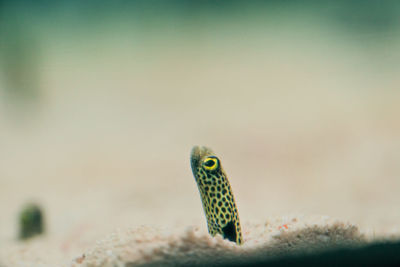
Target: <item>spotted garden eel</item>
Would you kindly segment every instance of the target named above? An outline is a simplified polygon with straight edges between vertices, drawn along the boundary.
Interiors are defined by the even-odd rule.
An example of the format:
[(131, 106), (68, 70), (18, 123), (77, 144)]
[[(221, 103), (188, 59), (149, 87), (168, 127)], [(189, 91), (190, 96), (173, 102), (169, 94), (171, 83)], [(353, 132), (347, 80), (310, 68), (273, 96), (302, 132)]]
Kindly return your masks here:
[(211, 149), (204, 147), (195, 146), (192, 150), (191, 155), (191, 165), (194, 177), (197, 183), (208, 225), (208, 230), (211, 236), (218, 234), (222, 235), (222, 237), (240, 245), (243, 241), (237, 208), (234, 199), (230, 184), (218, 158), (215, 155)]

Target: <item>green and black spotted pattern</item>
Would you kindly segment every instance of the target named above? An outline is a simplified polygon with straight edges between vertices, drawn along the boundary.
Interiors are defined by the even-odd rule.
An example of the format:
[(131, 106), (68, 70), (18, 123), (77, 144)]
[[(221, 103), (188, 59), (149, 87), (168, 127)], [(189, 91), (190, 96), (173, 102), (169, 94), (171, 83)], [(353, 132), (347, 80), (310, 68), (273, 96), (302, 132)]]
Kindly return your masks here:
[(208, 230), (211, 235), (221, 234), (226, 239), (235, 242), (240, 245), (243, 241), (237, 208), (234, 199), (230, 184), (218, 158), (215, 155), (212, 150), (206, 147), (200, 147), (196, 146), (192, 149), (191, 156), (191, 165), (193, 173), (199, 189), (208, 225)]

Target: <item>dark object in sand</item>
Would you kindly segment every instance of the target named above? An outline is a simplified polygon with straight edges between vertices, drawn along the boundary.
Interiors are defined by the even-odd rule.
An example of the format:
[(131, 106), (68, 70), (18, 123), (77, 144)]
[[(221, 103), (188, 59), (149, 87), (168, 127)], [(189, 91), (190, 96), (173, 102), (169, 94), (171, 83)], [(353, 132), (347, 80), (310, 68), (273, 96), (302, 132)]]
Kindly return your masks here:
[(269, 266), (279, 267), (288, 266), (298, 267), (303, 266), (311, 267), (316, 266), (400, 266), (400, 242), (378, 242), (366, 246), (355, 248), (340, 248), (330, 251), (319, 253), (314, 253), (310, 254), (284, 257), (272, 260), (256, 259), (252, 262), (246, 263), (233, 263), (218, 265), (221, 266), (230, 266), (234, 267), (245, 266), (253, 267), (264, 266), (268, 267)]
[[(246, 259), (234, 258), (230, 260), (206, 259), (189, 265), (185, 263), (179, 262), (168, 265), (162, 263), (144, 264), (139, 267), (173, 266), (212, 267), (284, 267), (288, 266), (295, 267), (344, 266), (394, 266), (400, 266), (400, 242), (378, 242), (354, 248), (337, 248), (329, 251), (308, 253), (293, 255), (285, 255), (272, 259), (268, 255), (268, 251), (265, 252), (266, 257), (259, 256)], [(126, 264), (127, 267), (132, 265)]]
[(22, 210), (19, 215), (19, 239), (23, 240), (38, 235), (42, 234), (44, 231), (44, 217), (42, 209), (36, 204), (27, 204)]

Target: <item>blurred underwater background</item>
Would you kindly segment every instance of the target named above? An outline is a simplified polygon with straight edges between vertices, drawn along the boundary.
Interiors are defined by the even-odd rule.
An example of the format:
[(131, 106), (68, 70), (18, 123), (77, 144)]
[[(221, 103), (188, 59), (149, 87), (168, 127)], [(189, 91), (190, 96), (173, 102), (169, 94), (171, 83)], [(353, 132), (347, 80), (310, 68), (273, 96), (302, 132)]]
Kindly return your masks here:
[(199, 195), (190, 169), (189, 156), (192, 145), (210, 146), (220, 158), (230, 180), (242, 221), (263, 220), (273, 215), (298, 214), (319, 214), (353, 222), (375, 235), (398, 235), (400, 222), (400, 119), (400, 3), (396, 1), (171, 1), (6, 1), (0, 2), (0, 211), (0, 244), (6, 244), (17, 237), (17, 215), (21, 206), (30, 201), (39, 202), (45, 208), (47, 239), (72, 257), (81, 251), (66, 241), (79, 235), (83, 247), (115, 228), (146, 224), (159, 226), (200, 224), (205, 230), (206, 225)]

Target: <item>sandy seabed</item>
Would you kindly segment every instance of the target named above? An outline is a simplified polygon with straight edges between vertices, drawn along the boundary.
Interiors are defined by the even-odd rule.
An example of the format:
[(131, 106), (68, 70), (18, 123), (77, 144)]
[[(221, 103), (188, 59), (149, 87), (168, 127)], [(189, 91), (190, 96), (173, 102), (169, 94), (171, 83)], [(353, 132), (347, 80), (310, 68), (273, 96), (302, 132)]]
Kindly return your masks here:
[[(132, 229), (118, 230), (97, 241), (75, 258), (59, 266), (66, 266), (184, 266), (191, 266), (222, 263), (237, 262), (244, 262), (259, 258), (265, 259), (294, 254), (328, 250), (339, 247), (355, 247), (368, 243), (365, 235), (361, 234), (357, 227), (347, 223), (343, 223), (324, 217), (310, 217), (298, 216), (296, 217), (274, 218), (261, 224), (244, 224), (244, 244), (240, 247), (218, 235), (213, 238), (206, 232), (201, 230), (197, 227), (187, 227), (187, 229), (175, 229), (159, 228), (144, 226)], [(46, 241), (46, 236), (25, 242), (16, 243), (2, 250), (3, 259), (5, 266), (44, 266), (52, 258), (54, 260), (63, 258), (62, 250), (57, 250)], [(47, 250), (43, 251), (43, 242), (47, 243)], [(72, 241), (79, 244), (79, 238)]]

